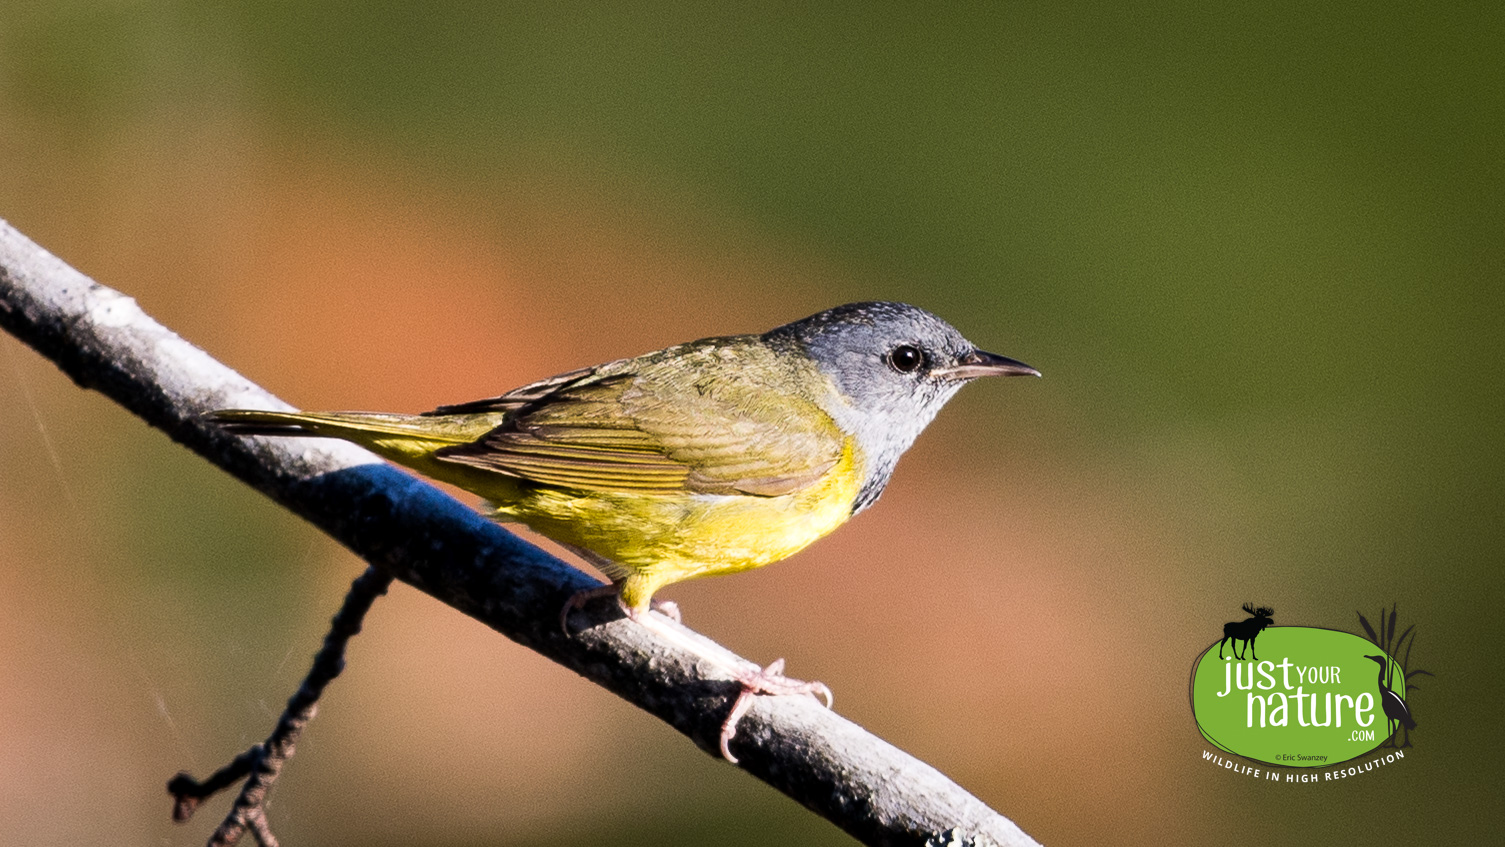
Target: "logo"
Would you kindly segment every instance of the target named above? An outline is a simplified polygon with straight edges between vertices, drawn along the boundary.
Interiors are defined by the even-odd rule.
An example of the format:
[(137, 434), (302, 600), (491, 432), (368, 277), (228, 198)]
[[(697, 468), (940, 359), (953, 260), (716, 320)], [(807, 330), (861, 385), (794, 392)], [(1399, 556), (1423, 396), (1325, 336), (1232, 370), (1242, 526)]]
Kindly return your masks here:
[[(1285, 768), (1324, 768), (1350, 762), (1383, 747), (1397, 748), (1385, 761), (1403, 757), (1417, 723), (1411, 697), (1418, 689), (1411, 681), (1430, 672), (1408, 668), (1417, 630), (1413, 624), (1396, 638), (1397, 609), (1381, 612), (1378, 632), (1362, 614), (1357, 615), (1365, 635), (1318, 627), (1275, 625), (1273, 608), (1243, 605), (1247, 618), (1224, 623), (1221, 637), (1199, 655), (1192, 668), (1190, 698), (1194, 718), (1204, 738), (1217, 749), (1256, 763)], [(1230, 768), (1237, 766), (1208, 751), (1204, 756)], [(1241, 765), (1239, 773), (1259, 772)]]

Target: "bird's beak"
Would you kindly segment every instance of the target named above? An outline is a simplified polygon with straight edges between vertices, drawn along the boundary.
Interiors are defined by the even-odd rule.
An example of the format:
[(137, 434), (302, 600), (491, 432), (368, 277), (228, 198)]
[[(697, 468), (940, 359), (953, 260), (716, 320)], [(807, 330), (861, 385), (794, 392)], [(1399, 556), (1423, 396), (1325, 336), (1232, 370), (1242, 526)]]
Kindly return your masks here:
[(1041, 376), (1039, 371), (1019, 361), (1003, 356), (978, 350), (974, 350), (961, 358), (956, 366), (932, 371), (935, 375), (945, 379), (958, 380), (965, 380), (988, 376)]

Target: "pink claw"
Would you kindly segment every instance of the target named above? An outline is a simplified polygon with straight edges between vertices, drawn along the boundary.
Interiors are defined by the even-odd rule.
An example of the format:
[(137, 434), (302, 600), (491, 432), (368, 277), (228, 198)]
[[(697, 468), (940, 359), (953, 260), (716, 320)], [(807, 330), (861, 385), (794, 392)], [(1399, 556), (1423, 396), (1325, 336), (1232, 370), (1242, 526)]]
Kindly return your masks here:
[(720, 740), (721, 754), (730, 762), (736, 765), (739, 761), (730, 751), (730, 741), (736, 736), (737, 724), (750, 708), (754, 697), (761, 694), (781, 696), (805, 694), (819, 697), (827, 708), (834, 706), (834, 695), (829, 687), (818, 681), (807, 682), (789, 679), (783, 675), (785, 660), (781, 657), (760, 670), (739, 672), (737, 679), (743, 688), (723, 724)]
[(567, 601), (560, 613), (560, 627), (567, 638), (573, 634), (570, 630), (568, 622), (569, 615), (574, 611), (582, 608), (588, 601), (607, 596), (615, 596), (620, 588), (614, 584), (607, 584), (576, 592)]

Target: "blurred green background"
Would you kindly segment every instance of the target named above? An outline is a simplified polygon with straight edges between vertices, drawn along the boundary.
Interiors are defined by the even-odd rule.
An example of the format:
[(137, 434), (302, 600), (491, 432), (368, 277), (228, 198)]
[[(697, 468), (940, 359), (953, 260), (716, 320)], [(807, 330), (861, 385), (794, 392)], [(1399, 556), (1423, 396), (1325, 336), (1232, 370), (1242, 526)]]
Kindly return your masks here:
[[(460, 4), (62, 0), (0, 5), (0, 217), (266, 387), (302, 407), (420, 410), (693, 337), (764, 329), (850, 299), (898, 298), (938, 311), (981, 345), (1035, 364), (1047, 378), (969, 388), (920, 441), (877, 508), (784, 565), (670, 589), (691, 624), (747, 655), (833, 685), (841, 712), (948, 773), (1045, 843), (1475, 843), (1495, 838), (1502, 749), (1489, 725), (1504, 691), (1495, 654), (1505, 516), (1501, 362), (1505, 362), (1505, 7), (1498, 4), (824, 4)], [(0, 415), (0, 843), (202, 843), (229, 801), (211, 802), (189, 826), (171, 825), (164, 781), (180, 768), (204, 774), (268, 731), (360, 562), (3, 336)], [(618, 700), (402, 586), (378, 606), (277, 789), (270, 815), (285, 844), (847, 844), (845, 835)], [(1333, 785), (1295, 786), (1237, 778), (1205, 764), (1186, 698), (1191, 662), (1248, 600), (1275, 607), (1277, 623), (1349, 628), (1392, 601), (1420, 634), (1411, 663), (1437, 673), (1412, 693), (1416, 744), (1401, 764)]]

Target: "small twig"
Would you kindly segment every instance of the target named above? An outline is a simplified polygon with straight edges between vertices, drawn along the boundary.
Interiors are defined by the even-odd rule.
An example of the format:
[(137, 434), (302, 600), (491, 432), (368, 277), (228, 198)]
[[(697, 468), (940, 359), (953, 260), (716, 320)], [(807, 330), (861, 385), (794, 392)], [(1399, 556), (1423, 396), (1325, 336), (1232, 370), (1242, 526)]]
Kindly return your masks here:
[(173, 819), (185, 823), (203, 800), (247, 777), (245, 784), (227, 816), (208, 841), (209, 847), (229, 847), (237, 843), (248, 828), (262, 847), (276, 847), (277, 842), (264, 815), (267, 797), (285, 762), (293, 755), (296, 742), (306, 724), (314, 717), (322, 690), (344, 669), (344, 651), (349, 639), (360, 631), (363, 618), (376, 599), (387, 591), (393, 576), (372, 566), (353, 582), (304, 681), (290, 699), (280, 721), (266, 741), (251, 747), (202, 783), (185, 772), (175, 776), (166, 786), (175, 799)]
[(279, 842), (271, 831), (267, 820), (264, 806), (259, 806), (247, 812), (247, 822), (254, 836), (262, 847), (280, 847)]
[(186, 772), (181, 772), (168, 782), (167, 789), (175, 798), (173, 821), (181, 823), (189, 821), (202, 800), (240, 781), (250, 772), (255, 762), (261, 756), (262, 744), (257, 744), (242, 753), (206, 780), (198, 781)]

